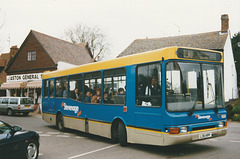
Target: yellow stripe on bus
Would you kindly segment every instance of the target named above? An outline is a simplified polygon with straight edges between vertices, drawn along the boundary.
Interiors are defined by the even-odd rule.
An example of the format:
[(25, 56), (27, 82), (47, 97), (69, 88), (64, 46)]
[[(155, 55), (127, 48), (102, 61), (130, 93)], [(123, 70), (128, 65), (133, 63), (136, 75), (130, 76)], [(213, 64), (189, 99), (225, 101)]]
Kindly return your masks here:
[[(163, 56), (165, 60), (170, 59), (177, 59), (198, 61), (202, 61), (203, 60), (191, 59), (186, 59), (178, 58), (176, 52), (179, 47), (168, 47), (170, 48), (165, 48), (157, 50), (141, 53), (127, 56), (111, 60), (106, 61), (98, 62), (82, 65), (67, 69), (43, 73), (42, 78), (42, 79), (46, 79), (50, 78), (63, 76), (81, 73), (88, 72), (96, 71), (104, 69), (109, 69), (114, 68), (127, 66), (137, 64), (152, 62), (157, 61), (161, 61)], [(196, 49), (195, 47), (195, 50), (205, 50), (203, 49)], [(216, 51), (210, 50), (212, 51), (210, 52), (218, 52)], [(223, 58), (222, 60), (219, 62), (223, 62)]]

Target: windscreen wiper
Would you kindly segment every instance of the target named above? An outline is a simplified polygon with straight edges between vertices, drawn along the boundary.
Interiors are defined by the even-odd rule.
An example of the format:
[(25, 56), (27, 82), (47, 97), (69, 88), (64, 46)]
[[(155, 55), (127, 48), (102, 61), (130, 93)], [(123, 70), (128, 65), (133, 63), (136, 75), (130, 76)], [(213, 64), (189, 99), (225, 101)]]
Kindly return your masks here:
[(188, 116), (191, 116), (193, 113), (195, 109), (197, 102), (197, 98), (194, 103), (192, 108), (188, 114)]

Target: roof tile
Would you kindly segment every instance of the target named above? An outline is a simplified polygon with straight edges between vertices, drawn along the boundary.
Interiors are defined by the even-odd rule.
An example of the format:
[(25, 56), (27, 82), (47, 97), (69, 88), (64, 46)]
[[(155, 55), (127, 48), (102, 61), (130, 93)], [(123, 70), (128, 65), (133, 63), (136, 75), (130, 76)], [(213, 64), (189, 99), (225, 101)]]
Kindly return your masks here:
[(86, 47), (87, 47), (85, 43), (83, 44), (76, 44), (65, 41), (48, 35), (32, 30), (32, 32), (41, 44), (42, 46), (50, 56), (56, 64), (60, 61), (61, 61), (77, 65), (85, 64), (88, 63), (93, 62), (92, 59), (91, 54)]
[(199, 34), (186, 35), (170, 37), (159, 38), (145, 39), (137, 39), (135, 40), (121, 53), (117, 56), (120, 57), (130, 55), (138, 53), (143, 52), (160, 49), (161, 48), (174, 46), (185, 47), (190, 47), (206, 49), (219, 50), (223, 50), (227, 37), (228, 34), (223, 34), (219, 31), (214, 31), (216, 32), (199, 33)]

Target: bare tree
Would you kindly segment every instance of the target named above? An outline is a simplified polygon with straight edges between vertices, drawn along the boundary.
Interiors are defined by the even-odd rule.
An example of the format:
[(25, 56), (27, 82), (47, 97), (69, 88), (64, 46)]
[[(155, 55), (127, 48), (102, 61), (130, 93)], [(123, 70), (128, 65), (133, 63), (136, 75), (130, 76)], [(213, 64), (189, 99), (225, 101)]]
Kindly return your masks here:
[[(5, 22), (6, 21), (2, 18), (1, 9), (0, 7), (0, 32), (2, 28)], [(0, 52), (1, 52), (3, 48), (2, 47), (0, 44)], [(0, 43), (2, 39), (0, 37)]]
[(69, 40), (70, 40), (74, 43), (81, 43), (83, 42), (88, 43), (90, 49), (92, 53), (94, 60), (101, 56), (102, 57), (104, 53), (108, 50), (108, 44), (106, 41), (106, 37), (102, 32), (102, 31), (99, 27), (95, 26), (96, 27), (90, 27), (83, 24), (79, 24), (75, 26), (67, 29), (65, 31), (65, 37)]

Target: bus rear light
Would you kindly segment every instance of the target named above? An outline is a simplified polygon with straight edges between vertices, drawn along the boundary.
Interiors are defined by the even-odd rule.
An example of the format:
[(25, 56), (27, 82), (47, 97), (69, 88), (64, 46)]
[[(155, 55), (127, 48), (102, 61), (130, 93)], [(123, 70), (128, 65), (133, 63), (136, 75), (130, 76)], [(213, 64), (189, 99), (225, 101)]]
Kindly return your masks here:
[(181, 127), (181, 129), (180, 133), (187, 133), (188, 131), (188, 127), (184, 126), (185, 127)]
[(225, 126), (227, 127), (227, 122), (226, 120)]
[(169, 134), (179, 134), (179, 127), (170, 127), (169, 130)]
[(18, 110), (20, 110), (21, 109), (19, 104), (18, 106)]

